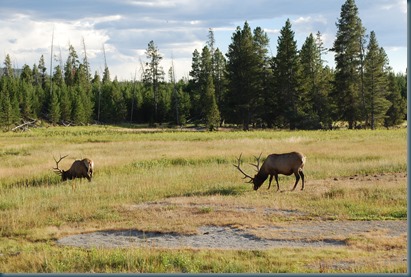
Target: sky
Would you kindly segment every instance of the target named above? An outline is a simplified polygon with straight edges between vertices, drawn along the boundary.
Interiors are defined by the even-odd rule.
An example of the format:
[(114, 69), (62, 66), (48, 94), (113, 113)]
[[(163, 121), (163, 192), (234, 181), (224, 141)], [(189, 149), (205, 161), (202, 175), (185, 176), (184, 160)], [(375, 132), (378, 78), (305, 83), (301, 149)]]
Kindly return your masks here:
[[(173, 63), (177, 79), (188, 78), (191, 67), (192, 54), (196, 48), (199, 52), (206, 45), (210, 28), (214, 31), (215, 44), (222, 53), (226, 54), (233, 34), (237, 26), (243, 27), (246, 20), (252, 29), (259, 27), (265, 30), (270, 40), (271, 55), (275, 56), (279, 33), (288, 18), (291, 22), (299, 50), (310, 33), (321, 33), (325, 48), (331, 48), (337, 31), (336, 24), (345, 0), (152, 0), (0, 0), (0, 57), (2, 64), (8, 53), (15, 68), (21, 68), (25, 63), (31, 67), (39, 62), (40, 56), (44, 56), (46, 66), (50, 71), (52, 38), (54, 31), (53, 48), (53, 67), (60, 63), (64, 64), (67, 60), (69, 44), (73, 45), (80, 59), (84, 57), (84, 44), (92, 72), (102, 74), (106, 60), (112, 78), (117, 75), (118, 80), (140, 80), (142, 66), (147, 60), (145, 52), (150, 41), (154, 42), (163, 58), (161, 64), (166, 74)], [(367, 34), (374, 30), (380, 47), (384, 48), (388, 56), (390, 65), (395, 72), (406, 73), (407, 59), (407, 0), (355, 0), (359, 13)], [(327, 65), (334, 68), (334, 56), (332, 51), (324, 57)]]

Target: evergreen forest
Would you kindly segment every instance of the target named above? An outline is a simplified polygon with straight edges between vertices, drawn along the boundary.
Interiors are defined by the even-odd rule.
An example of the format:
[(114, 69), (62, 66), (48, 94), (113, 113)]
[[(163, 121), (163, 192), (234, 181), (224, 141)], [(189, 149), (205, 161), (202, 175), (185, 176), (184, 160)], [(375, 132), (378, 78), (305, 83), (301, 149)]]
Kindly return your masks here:
[[(209, 28), (208, 39), (202, 49), (195, 49), (192, 54), (192, 62), (189, 77), (176, 80), (173, 66), (165, 71), (161, 64), (163, 57), (154, 41), (147, 42), (146, 61), (141, 62), (142, 74), (133, 80), (119, 81), (111, 76), (107, 64), (102, 75), (92, 71), (87, 59), (86, 46), (80, 54), (70, 44), (68, 58), (47, 69), (43, 56), (39, 57), (38, 64), (26, 65), (19, 69), (13, 68), (10, 55), (6, 55), (0, 74), (0, 127), (4, 130), (11, 130), (24, 122), (40, 120), (55, 125), (120, 124), (124, 123), (173, 126), (200, 126), (210, 130), (216, 130), (223, 126), (237, 126), (245, 130), (252, 128), (310, 129), (329, 129), (344, 126), (350, 129), (361, 128), (386, 128), (402, 124), (406, 119), (406, 74), (395, 73), (390, 66), (388, 57), (383, 48), (378, 42), (376, 33), (368, 30), (363, 26), (354, 0), (345, 0), (336, 23), (337, 31), (332, 48), (327, 50), (323, 45), (321, 33), (309, 34), (299, 50), (290, 19), (286, 21), (280, 32), (275, 56), (270, 55), (268, 34), (261, 28), (251, 29), (247, 21), (233, 32), (226, 54), (216, 47), (213, 30)], [(332, 51), (335, 61), (335, 68), (331, 68), (324, 62), (323, 56)]]

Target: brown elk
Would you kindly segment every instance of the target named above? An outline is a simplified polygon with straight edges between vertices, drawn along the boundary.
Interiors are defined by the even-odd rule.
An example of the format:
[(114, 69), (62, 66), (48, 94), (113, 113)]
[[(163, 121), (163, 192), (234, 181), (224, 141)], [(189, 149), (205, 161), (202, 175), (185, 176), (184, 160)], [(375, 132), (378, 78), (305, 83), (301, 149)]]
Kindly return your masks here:
[(253, 177), (247, 174), (240, 168), (241, 160), (241, 153), (238, 159), (238, 164), (234, 166), (244, 175), (243, 179), (249, 178), (248, 183), (254, 183), (254, 190), (256, 190), (264, 183), (266, 179), (270, 176), (268, 189), (269, 189), (274, 176), (277, 184), (277, 191), (279, 190), (278, 175), (279, 174), (287, 175), (288, 176), (294, 173), (296, 180), (292, 192), (296, 187), (301, 177), (302, 180), (302, 186), (301, 190), (305, 189), (304, 188), (304, 176), (303, 169), (305, 164), (306, 158), (302, 153), (296, 152), (289, 152), (291, 153), (277, 154), (272, 154), (268, 156), (262, 165), (261, 168), (259, 167), (261, 155), (257, 158), (256, 156), (257, 164), (251, 164), (256, 166), (258, 173)]
[(90, 159), (86, 158), (81, 160), (78, 160), (74, 161), (69, 170), (63, 170), (59, 168), (59, 164), (64, 158), (68, 156), (69, 155), (64, 155), (66, 156), (61, 157), (61, 155), (58, 161), (53, 157), (56, 163), (56, 167), (54, 169), (57, 174), (61, 175), (62, 179), (62, 181), (70, 180), (78, 178), (87, 178), (89, 182), (91, 181), (93, 174), (94, 166), (94, 162)]

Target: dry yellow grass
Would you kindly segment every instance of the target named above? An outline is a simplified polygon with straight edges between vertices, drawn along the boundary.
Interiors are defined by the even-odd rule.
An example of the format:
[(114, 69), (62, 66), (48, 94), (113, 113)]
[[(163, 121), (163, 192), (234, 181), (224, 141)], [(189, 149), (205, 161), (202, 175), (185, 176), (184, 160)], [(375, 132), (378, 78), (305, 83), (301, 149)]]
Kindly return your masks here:
[[(296, 260), (279, 257), (271, 251), (264, 252), (260, 268), (245, 262), (240, 253), (230, 251), (229, 255), (235, 263), (231, 267), (223, 266), (222, 258), (225, 254), (220, 252), (178, 253), (151, 251), (148, 255), (138, 251), (126, 251), (127, 257), (118, 257), (120, 252), (105, 250), (89, 253), (83, 250), (59, 248), (53, 244), (53, 240), (66, 235), (97, 230), (133, 228), (146, 231), (193, 233), (202, 225), (228, 225), (240, 228), (252, 228), (275, 224), (285, 225), (302, 220), (346, 220), (405, 219), (407, 211), (406, 186), (406, 130), (303, 132), (274, 131), (201, 133), (187, 132), (171, 132), (149, 133), (110, 127), (78, 127), (35, 130), (28, 133), (0, 133), (0, 245), (0, 272), (47, 272), (83, 272), (92, 271), (125, 272), (138, 271), (132, 259), (145, 261), (144, 271), (157, 272), (181, 272), (187, 264), (177, 263), (171, 268), (165, 267), (160, 258), (174, 256), (190, 260), (194, 271), (215, 272), (320, 272), (373, 272), (372, 260), (379, 259), (392, 250), (400, 257), (407, 251), (399, 246), (407, 238), (399, 237), (393, 245), (387, 242), (380, 246), (377, 240), (356, 236), (349, 241), (349, 249), (343, 251), (342, 259), (349, 262), (359, 256), (363, 262), (359, 267), (333, 267), (341, 250), (283, 250), (284, 254), (297, 255)], [(239, 154), (243, 153), (244, 169), (251, 173), (255, 169), (247, 165), (259, 154), (279, 153), (299, 150), (307, 156), (306, 175), (306, 190), (302, 191), (278, 193), (264, 185), (256, 192), (241, 180), (241, 174), (232, 166)], [(52, 170), (54, 163), (53, 156), (70, 154), (61, 164), (61, 168), (68, 168), (74, 159), (88, 157), (94, 159), (96, 170), (93, 182), (79, 182), (77, 190), (73, 192), (69, 183), (61, 183)], [(291, 189), (295, 177), (280, 176), (281, 190)], [(404, 270), (405, 262), (400, 260), (391, 267), (391, 272)], [(117, 270), (109, 262), (118, 259), (126, 263)], [(253, 257), (246, 251), (246, 257), (256, 263), (262, 257)], [(368, 254), (366, 244), (377, 249), (376, 253)], [(278, 259), (278, 265), (270, 267), (270, 260)], [(299, 260), (305, 260), (305, 266), (293, 265)], [(83, 263), (75, 264), (76, 257), (82, 257)], [(66, 265), (60, 265), (65, 257), (69, 257)], [(51, 260), (46, 268), (44, 256)], [(270, 237), (262, 231), (256, 235)], [(204, 264), (216, 264), (208, 269)], [(267, 217), (265, 209), (272, 211)], [(382, 265), (376, 268), (382, 273)], [(18, 256), (10, 255), (20, 251)], [(42, 258), (36, 258), (40, 252)]]

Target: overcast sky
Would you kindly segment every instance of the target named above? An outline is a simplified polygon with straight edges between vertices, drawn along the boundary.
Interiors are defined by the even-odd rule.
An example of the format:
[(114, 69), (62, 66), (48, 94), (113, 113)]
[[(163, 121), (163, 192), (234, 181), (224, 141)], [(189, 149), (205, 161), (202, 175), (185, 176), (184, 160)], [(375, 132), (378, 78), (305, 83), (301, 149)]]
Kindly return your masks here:
[[(84, 38), (88, 58), (93, 72), (97, 71), (101, 74), (104, 68), (103, 44), (105, 49), (107, 62), (112, 77), (117, 76), (119, 80), (132, 80), (136, 71), (138, 79), (140, 74), (140, 61), (146, 62), (145, 50), (152, 39), (163, 56), (162, 66), (167, 73), (173, 59), (177, 78), (187, 77), (191, 67), (192, 52), (197, 48), (200, 52), (207, 40), (209, 27), (213, 29), (217, 47), (225, 54), (231, 41), (231, 37), (237, 26), (242, 26), (247, 20), (252, 29), (259, 27), (263, 28), (269, 36), (272, 55), (276, 55), (277, 41), (280, 31), (289, 17), (299, 49), (310, 33), (322, 32), (325, 47), (332, 47), (336, 33), (336, 23), (345, 0), (168, 0), (0, 0), (0, 58), (3, 66), (4, 57), (9, 54), (15, 67), (22, 67), (25, 63), (32, 67), (43, 54), (49, 71), (52, 32), (54, 27), (54, 53), (58, 60), (61, 54), (63, 65), (67, 58), (68, 44), (73, 45), (82, 60), (84, 54), (82, 42)], [(407, 63), (407, 0), (355, 0), (366, 32), (375, 31), (378, 43), (387, 52), (391, 65), (396, 72), (405, 72)], [(331, 52), (326, 58), (330, 66), (334, 68), (334, 58)], [(53, 68), (59, 61), (53, 61)]]

